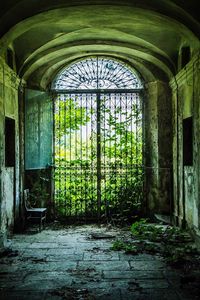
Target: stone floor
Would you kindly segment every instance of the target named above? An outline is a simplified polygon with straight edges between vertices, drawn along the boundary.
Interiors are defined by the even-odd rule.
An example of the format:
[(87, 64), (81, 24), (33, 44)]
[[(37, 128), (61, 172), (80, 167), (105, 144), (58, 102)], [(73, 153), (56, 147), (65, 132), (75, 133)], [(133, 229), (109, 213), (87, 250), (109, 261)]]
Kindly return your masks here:
[[(36, 233), (22, 234), (13, 236), (11, 242), (12, 251), (0, 259), (0, 300), (19, 299), (19, 300), (36, 299), (77, 299), (81, 300), (86, 299), (91, 300), (96, 299), (133, 300), (155, 300), (200, 299), (199, 295), (194, 294), (192, 285), (188, 284), (184, 286), (181, 281), (182, 276), (181, 272), (166, 265), (164, 261), (161, 257), (147, 254), (129, 255), (123, 253), (110, 250), (113, 240), (124, 233), (118, 229), (103, 227), (99, 227), (95, 225), (84, 225), (82, 226), (52, 229), (53, 228), (47, 228), (41, 232)], [(102, 233), (110, 236), (100, 236), (93, 239), (93, 233)]]

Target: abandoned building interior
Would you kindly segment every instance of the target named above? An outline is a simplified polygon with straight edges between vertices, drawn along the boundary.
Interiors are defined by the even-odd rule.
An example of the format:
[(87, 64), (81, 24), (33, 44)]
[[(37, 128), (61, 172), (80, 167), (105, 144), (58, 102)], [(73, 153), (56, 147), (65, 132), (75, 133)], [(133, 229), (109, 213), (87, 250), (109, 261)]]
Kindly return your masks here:
[(200, 45), (199, 0), (142, 0), (138, 1), (126, 0), (42, 0), (7, 0), (0, 3), (0, 250), (5, 249), (11, 234), (25, 231), (28, 223), (25, 190), (29, 193), (30, 201), (35, 208), (40, 208), (43, 215), (38, 217), (41, 227), (44, 220), (51, 221), (94, 223), (103, 223), (122, 220), (132, 221), (136, 215), (153, 218), (157, 215), (168, 219), (170, 225), (189, 230), (198, 248), (200, 241), (200, 83)]

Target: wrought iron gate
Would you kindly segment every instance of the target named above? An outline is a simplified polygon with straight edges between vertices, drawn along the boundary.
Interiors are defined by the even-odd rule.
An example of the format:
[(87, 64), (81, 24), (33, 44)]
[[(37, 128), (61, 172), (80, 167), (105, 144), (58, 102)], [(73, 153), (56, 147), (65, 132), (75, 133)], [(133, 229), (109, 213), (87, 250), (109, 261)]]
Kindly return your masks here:
[(87, 219), (92, 219), (99, 218), (103, 216), (109, 217), (114, 214), (124, 211), (139, 204), (142, 194), (142, 108), (140, 98), (138, 93), (76, 93), (71, 94), (58, 94), (55, 103), (55, 163), (56, 167), (55, 172), (55, 199), (56, 211), (63, 216), (83, 217)]
[(127, 212), (131, 214), (140, 202), (142, 194), (142, 106), (139, 95), (142, 88), (141, 82), (133, 71), (123, 63), (109, 58), (101, 57), (90, 57), (75, 63), (60, 72), (53, 83), (52, 88), (56, 93), (54, 118), (55, 146), (55, 210), (59, 215), (71, 217), (83, 217), (87, 219), (93, 219), (110, 216)]

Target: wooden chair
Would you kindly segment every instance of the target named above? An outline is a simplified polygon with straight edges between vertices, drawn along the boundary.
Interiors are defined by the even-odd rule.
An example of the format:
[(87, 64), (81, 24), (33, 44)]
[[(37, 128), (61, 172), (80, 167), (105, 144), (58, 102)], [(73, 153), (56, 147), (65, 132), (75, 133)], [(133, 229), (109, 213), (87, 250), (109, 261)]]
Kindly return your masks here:
[(26, 213), (26, 220), (29, 221), (29, 220), (34, 222), (38, 222), (39, 224), (39, 229), (41, 232), (42, 226), (43, 228), (44, 223), (46, 220), (46, 212), (47, 208), (36, 208), (31, 206), (30, 200), (30, 196), (29, 189), (25, 189), (24, 192), (24, 201)]

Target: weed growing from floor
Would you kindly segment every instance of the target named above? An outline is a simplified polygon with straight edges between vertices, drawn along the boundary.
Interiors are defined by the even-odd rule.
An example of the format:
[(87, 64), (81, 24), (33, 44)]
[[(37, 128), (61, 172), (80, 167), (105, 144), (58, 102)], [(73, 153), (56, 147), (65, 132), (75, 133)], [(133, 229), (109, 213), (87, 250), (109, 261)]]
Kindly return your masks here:
[(168, 226), (162, 226), (158, 224), (150, 224), (148, 219), (143, 218), (138, 221), (134, 222), (131, 226), (130, 230), (131, 234), (131, 238), (127, 241), (121, 240), (117, 240), (112, 244), (111, 250), (120, 251), (125, 251), (125, 253), (130, 254), (148, 253), (153, 254), (159, 254), (163, 256), (167, 263), (175, 265), (182, 264), (188, 261), (193, 255), (197, 254), (197, 250), (191, 245), (191, 239), (189, 235), (184, 231), (179, 228)]
[(126, 252), (124, 253), (137, 254), (138, 250), (137, 247), (130, 243), (126, 243), (122, 241), (118, 240), (116, 240), (113, 244), (111, 248), (111, 250), (118, 251), (123, 250)]

